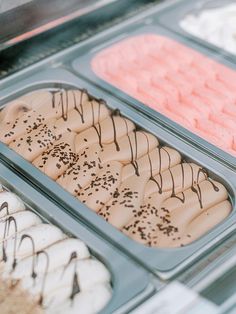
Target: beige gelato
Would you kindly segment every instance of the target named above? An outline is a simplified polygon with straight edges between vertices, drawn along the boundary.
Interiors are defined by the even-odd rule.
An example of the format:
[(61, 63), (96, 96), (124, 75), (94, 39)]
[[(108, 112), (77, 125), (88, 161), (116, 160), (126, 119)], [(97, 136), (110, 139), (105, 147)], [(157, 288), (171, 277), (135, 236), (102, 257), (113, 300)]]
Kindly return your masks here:
[(0, 139), (54, 180), (58, 182), (61, 186), (114, 226), (135, 240), (146, 245), (157, 247), (177, 247), (189, 244), (203, 235), (228, 216), (232, 209), (227, 190), (222, 184), (211, 179), (208, 175), (207, 171), (200, 166), (184, 161), (179, 152), (170, 147), (160, 144), (157, 137), (145, 130), (139, 128), (130, 120), (123, 116), (117, 111), (110, 110), (104, 101), (93, 98), (84, 90), (60, 90), (56, 91), (36, 91), (22, 97), (7, 105), (0, 113), (1, 128), (0, 133)]

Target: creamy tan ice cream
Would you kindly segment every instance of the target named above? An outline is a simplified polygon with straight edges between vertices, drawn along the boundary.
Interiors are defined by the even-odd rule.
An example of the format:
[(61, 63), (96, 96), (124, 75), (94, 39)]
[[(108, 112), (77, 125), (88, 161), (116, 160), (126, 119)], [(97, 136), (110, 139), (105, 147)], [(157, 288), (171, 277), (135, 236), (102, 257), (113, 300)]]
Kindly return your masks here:
[[(223, 185), (209, 177), (206, 170), (196, 164), (184, 161), (178, 151), (165, 145), (161, 145), (154, 135), (138, 127), (130, 120), (124, 117), (117, 110), (111, 111), (104, 101), (96, 99), (83, 90), (58, 90), (56, 91), (37, 91), (21, 97), (5, 107), (0, 114), (2, 125), (0, 129), (0, 139), (50, 177), (78, 199), (128, 236), (137, 241), (146, 245), (157, 247), (177, 247), (189, 244), (203, 235), (228, 216), (232, 209), (227, 190)], [(8, 130), (14, 125), (13, 134)]]

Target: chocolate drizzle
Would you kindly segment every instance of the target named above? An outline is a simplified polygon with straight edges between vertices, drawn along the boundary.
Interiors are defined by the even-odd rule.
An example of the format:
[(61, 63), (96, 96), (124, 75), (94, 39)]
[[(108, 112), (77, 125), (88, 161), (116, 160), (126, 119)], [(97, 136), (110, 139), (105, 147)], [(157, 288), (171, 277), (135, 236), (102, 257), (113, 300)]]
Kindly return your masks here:
[[(171, 166), (171, 157), (169, 153), (165, 148), (166, 147), (162, 147), (162, 151), (163, 150), (167, 153), (168, 159), (169, 165), (168, 163), (168, 168), (172, 167)], [(160, 158), (160, 160), (161, 160), (161, 159)]]
[[(217, 187), (209, 176), (207, 170), (203, 168), (200, 168), (198, 174), (198, 178), (199, 178), (200, 174), (201, 173), (203, 173), (205, 177), (206, 181), (207, 179), (210, 184), (211, 182), (212, 188), (213, 186), (214, 191), (218, 192), (219, 190), (219, 188)], [(197, 178), (197, 183), (198, 181), (200, 179), (198, 179)]]
[(126, 132), (129, 144), (131, 157), (131, 163), (134, 168), (135, 172), (135, 173), (138, 177), (139, 175), (138, 167), (137, 158), (135, 160), (135, 156), (138, 157), (137, 156), (137, 148), (138, 150), (137, 143), (137, 132), (135, 129), (132, 133), (131, 131), (131, 134), (134, 134), (135, 142), (135, 154), (134, 156), (134, 152), (132, 143), (129, 132), (127, 131), (129, 130), (128, 125), (126, 119), (124, 119), (124, 120), (126, 127)]
[(174, 197), (176, 195), (175, 190), (175, 183), (173, 174), (171, 170), (171, 169), (170, 167), (169, 171), (171, 178), (172, 184), (172, 188), (171, 197)]
[[(60, 94), (59, 95), (59, 100), (57, 104), (58, 108), (59, 106), (61, 110), (61, 118), (65, 121), (69, 120), (68, 119), (69, 105), (69, 94), (70, 90), (59, 89), (59, 90), (54, 91), (50, 91), (50, 92), (52, 96), (52, 108), (55, 109), (56, 107), (56, 95)], [(71, 91), (72, 93), (74, 104), (74, 108), (80, 116), (82, 124), (83, 122), (84, 124), (84, 115), (83, 102), (83, 98), (84, 94), (89, 96), (86, 90), (82, 88), (80, 95), (80, 99), (79, 104), (78, 104), (74, 89)]]
[(52, 96), (52, 108), (55, 109), (56, 105), (55, 106), (56, 102), (56, 97), (55, 97), (58, 92), (60, 92), (60, 90), (55, 90), (57, 91), (53, 90), (55, 91), (51, 90), (50, 92)]
[[(114, 119), (114, 117), (115, 116), (111, 115), (111, 119), (113, 127), (114, 141), (116, 148), (117, 151), (120, 151), (120, 148), (118, 144), (116, 131), (116, 127)], [(124, 120), (126, 121), (125, 118)]]
[(214, 191), (219, 192), (219, 189), (214, 183), (210, 177), (208, 177), (208, 182), (210, 182), (214, 190)]
[(137, 156), (137, 148), (138, 150), (137, 143), (137, 132), (135, 129), (132, 134), (134, 135), (135, 149), (135, 154), (134, 151), (131, 139), (129, 134), (127, 134), (128, 139), (130, 148), (131, 158), (131, 163), (133, 166), (135, 170), (135, 174), (138, 176), (140, 175), (139, 172), (137, 160), (138, 159), (134, 157)]
[(74, 270), (72, 284), (72, 288), (70, 296), (70, 300), (73, 302), (75, 296), (79, 293), (80, 293), (81, 289), (80, 288), (78, 275), (77, 270), (77, 254), (74, 250), (74, 252), (72, 252), (69, 260), (67, 264), (64, 268), (64, 271), (68, 268), (71, 263), (74, 262)]
[[(41, 291), (38, 303), (40, 304), (38, 305), (42, 305), (43, 301), (44, 292), (46, 281), (46, 280), (48, 273), (49, 264), (50, 260), (49, 262), (49, 257), (47, 253), (43, 250), (36, 252), (36, 255), (37, 259), (40, 255), (44, 255), (46, 258), (46, 264), (44, 273), (43, 278), (42, 284)], [(37, 274), (36, 274), (34, 269), (33, 268), (32, 274), (34, 273), (37, 277)]]
[(182, 189), (184, 189), (185, 180), (184, 179), (184, 170), (183, 163), (179, 164), (181, 165), (182, 179)]
[[(158, 245), (158, 235), (154, 235), (154, 230), (161, 232), (169, 237), (173, 236), (179, 232), (177, 227), (171, 224), (171, 217), (168, 208), (162, 207), (161, 208), (153, 206), (148, 197), (146, 201), (141, 207), (141, 218), (137, 215), (135, 215), (135, 221), (128, 225), (123, 229), (135, 235), (137, 233), (143, 241), (150, 245)], [(206, 180), (213, 184), (212, 186), (217, 193), (219, 189), (209, 178), (206, 170), (202, 168), (199, 168), (196, 173), (193, 167), (190, 163), (185, 162), (180, 164), (181, 170), (181, 184), (182, 192), (175, 192), (175, 179), (172, 172), (171, 167), (167, 170), (169, 173), (171, 181), (171, 193), (170, 197), (178, 199), (183, 205), (186, 200), (185, 190), (188, 188), (185, 188), (185, 177), (187, 173), (187, 170), (184, 165), (188, 165), (190, 168), (191, 177), (190, 180), (192, 181), (190, 188), (197, 196), (200, 209), (204, 208), (204, 204), (202, 202), (202, 191), (200, 187), (200, 183), (203, 179), (202, 177), (200, 181), (200, 175), (204, 174), (204, 180)], [(161, 171), (158, 176), (158, 180), (155, 179), (152, 174), (152, 167), (151, 160), (152, 159), (148, 158), (150, 166), (151, 174), (151, 178), (150, 180), (155, 182), (158, 188), (159, 195), (163, 193), (163, 179)], [(145, 221), (150, 214), (154, 216), (159, 217), (158, 224), (155, 225), (155, 229), (152, 228), (150, 233), (150, 229), (145, 226)], [(161, 156), (159, 147), (158, 151), (158, 155)], [(180, 237), (174, 237), (173, 240), (174, 241)], [(147, 221), (147, 225), (152, 222)], [(191, 238), (191, 234), (187, 236)]]
[[(68, 91), (66, 90), (64, 94), (65, 94), (66, 101), (65, 103), (65, 107), (62, 102), (62, 117), (64, 121), (67, 121), (68, 117), (68, 110), (69, 106), (68, 97)], [(63, 95), (61, 92), (61, 101), (63, 101)]]
[(99, 123), (95, 124), (95, 114), (93, 100), (91, 101), (92, 111), (92, 126), (95, 130), (97, 134), (99, 140), (99, 144), (102, 149), (102, 137), (101, 126), (99, 120), (100, 122), (100, 111), (101, 105), (99, 101), (98, 106), (98, 122)]
[[(32, 248), (32, 255), (34, 256), (36, 252), (35, 251), (35, 245), (34, 240), (31, 236), (27, 234), (23, 234), (20, 239), (19, 246), (18, 245), (18, 250), (19, 250), (23, 242), (27, 239), (31, 242)], [(32, 271), (32, 275), (31, 273), (32, 278), (36, 279), (34, 278), (36, 278), (36, 274)]]
[(196, 185), (191, 187), (191, 190), (196, 193), (196, 194), (198, 198), (199, 204), (201, 209), (203, 208), (202, 199), (202, 194), (199, 184), (197, 183)]
[[(68, 118), (68, 98), (68, 91), (66, 90), (60, 89), (55, 91), (50, 91), (50, 92), (52, 96), (52, 108), (55, 109), (56, 107), (56, 95), (60, 94), (59, 95), (59, 100), (57, 106), (61, 108), (61, 116), (65, 122)], [(63, 96), (63, 95), (65, 95), (65, 102)]]
[(161, 148), (159, 147), (157, 147), (158, 154), (159, 160), (159, 170), (158, 170), (160, 181), (160, 185), (158, 182), (154, 177), (153, 175), (152, 164), (151, 160), (149, 155), (148, 154), (149, 160), (149, 161), (151, 172), (150, 180), (154, 182), (157, 186), (159, 195), (160, 194), (162, 194), (163, 181), (161, 173), (161, 168), (162, 170), (161, 164), (162, 160), (161, 162)]
[(83, 95), (88, 93), (87, 92), (84, 88), (82, 91), (81, 89), (81, 92), (79, 106), (77, 104), (77, 100), (75, 94), (75, 93), (76, 92), (72, 91), (74, 102), (74, 109), (78, 112), (79, 116), (80, 114), (81, 122), (84, 123), (84, 116), (83, 101)]
[(7, 202), (3, 202), (0, 207), (0, 213), (5, 209), (6, 210), (6, 214), (9, 215), (9, 207)]
[[(7, 238), (9, 231), (9, 229), (12, 222), (15, 228), (14, 240), (13, 263), (12, 262), (11, 272), (13, 272), (17, 265), (16, 253), (20, 248), (23, 242), (27, 240), (31, 241), (32, 249), (32, 255), (31, 253), (32, 261), (31, 276), (35, 286), (37, 276), (36, 269), (37, 262), (40, 255), (44, 255), (46, 257), (46, 261), (45, 270), (43, 274), (42, 285), (38, 303), (41, 305), (43, 304), (43, 299), (45, 287), (46, 279), (49, 272), (48, 272), (50, 260), (49, 259), (49, 255), (43, 250), (36, 252), (34, 239), (26, 233), (21, 236), (18, 247), (17, 246), (17, 224), (15, 218), (12, 216), (8, 216), (5, 221), (4, 232), (4, 239), (2, 247), (3, 253), (3, 262), (6, 263), (8, 259), (5, 246), (5, 242), (7, 242)], [(76, 294), (80, 292), (80, 289), (78, 275), (76, 271), (76, 265), (77, 253), (72, 251), (68, 264), (64, 267), (67, 268), (72, 261), (75, 261), (74, 271), (71, 294), (69, 299), (73, 300)]]
[[(16, 238), (17, 230), (17, 226), (15, 218), (12, 216), (8, 216), (5, 220), (4, 228), (4, 232), (2, 248), (3, 258), (3, 262), (7, 262), (8, 258), (6, 253), (7, 239), (9, 234), (10, 226), (11, 228), (11, 223), (13, 223), (15, 229), (14, 244), (13, 258), (12, 269), (13, 269), (13, 271), (16, 266), (16, 252), (17, 236)], [(8, 203), (7, 206), (8, 208)]]
[[(154, 182), (157, 186), (158, 190), (158, 193), (161, 194), (163, 193), (163, 184), (162, 169), (162, 158), (161, 151), (165, 151), (168, 157), (168, 168), (170, 172), (171, 163), (171, 157), (168, 151), (165, 147), (161, 147), (159, 146), (155, 149), (157, 149), (158, 155), (158, 159), (159, 163), (158, 176), (160, 180), (160, 183), (157, 181), (153, 175), (152, 171), (151, 170), (151, 175), (150, 180)], [(151, 159), (149, 158), (150, 169), (152, 169)], [(171, 177), (173, 177), (171, 173), (170, 173)], [(174, 185), (174, 181), (172, 179), (172, 181)], [(172, 193), (173, 195), (173, 190)]]
[(161, 173), (162, 167), (162, 161), (161, 152), (161, 148), (159, 145), (157, 148), (159, 160), (159, 168), (158, 173)]
[(199, 183), (200, 176), (201, 172), (205, 177), (206, 180), (209, 178), (207, 170), (203, 168), (199, 168), (197, 175), (197, 183)]

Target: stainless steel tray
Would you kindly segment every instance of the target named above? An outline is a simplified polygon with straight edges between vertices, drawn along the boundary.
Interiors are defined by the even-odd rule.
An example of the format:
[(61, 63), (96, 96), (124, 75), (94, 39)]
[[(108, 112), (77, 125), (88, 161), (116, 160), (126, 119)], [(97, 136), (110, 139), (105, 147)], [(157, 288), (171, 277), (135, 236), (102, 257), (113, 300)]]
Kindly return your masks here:
[(126, 25), (122, 28), (117, 29), (113, 28), (113, 32), (107, 33), (97, 39), (89, 41), (88, 44), (84, 44), (77, 52), (72, 54), (71, 63), (74, 70), (78, 75), (121, 99), (130, 105), (134, 109), (144, 113), (152, 119), (156, 121), (183, 138), (193, 144), (200, 149), (202, 149), (213, 158), (219, 160), (236, 170), (236, 158), (230, 154), (210, 143), (206, 140), (193, 133), (177, 123), (176, 123), (160, 113), (128, 95), (124, 92), (98, 77), (91, 69), (91, 60), (101, 50), (125, 38), (135, 35), (148, 33), (152, 33), (166, 36), (173, 39), (202, 53), (210, 58), (215, 60), (231, 68), (236, 69), (236, 65), (228, 60), (221, 54), (213, 51), (208, 47), (203, 46), (186, 38), (168, 30), (158, 24), (158, 19), (163, 11), (159, 11), (156, 13), (152, 13), (147, 17), (135, 22), (131, 25)]
[(126, 257), (120, 252), (115, 249), (111, 245), (89, 230), (86, 226), (82, 224), (74, 217), (66, 212), (61, 208), (44, 196), (36, 189), (32, 185), (27, 183), (18, 175), (9, 169), (4, 163), (0, 163), (0, 181), (5, 188), (17, 194), (23, 200), (27, 207), (37, 213), (48, 222), (56, 225), (66, 233), (74, 236), (85, 242), (93, 255), (105, 264), (111, 273), (113, 293), (111, 300), (101, 313), (125, 313), (136, 305), (151, 295), (154, 290), (154, 286), (151, 282), (151, 276), (146, 271)]
[[(106, 10), (106, 6), (110, 5), (119, 0), (72, 0), (66, 2), (62, 0), (50, 0), (52, 1), (41, 0), (39, 4), (31, 0), (10, 0), (12, 1), (5, 0), (1, 0), (0, 5), (0, 50), (2, 50), (28, 39), (45, 32), (66, 24), (67, 23), (100, 9)], [(98, 12), (96, 16), (100, 16)]]
[(36, 74), (32, 76), (26, 73), (24, 78), (19, 81), (14, 83), (9, 80), (8, 87), (0, 91), (0, 102), (2, 106), (7, 102), (23, 94), (36, 89), (58, 87), (72, 87), (85, 88), (95, 97), (105, 99), (111, 108), (119, 108), (122, 114), (155, 135), (163, 142), (181, 152), (186, 160), (193, 161), (201, 165), (208, 170), (211, 177), (216, 179), (224, 184), (228, 189), (233, 206), (233, 210), (230, 216), (204, 236), (185, 247), (170, 249), (149, 248), (137, 243), (116, 229), (91, 210), (81, 203), (48, 177), (5, 145), (0, 142), (0, 157), (30, 181), (35, 186), (50, 198), (64, 207), (65, 210), (74, 215), (88, 226), (108, 240), (123, 252), (137, 261), (151, 271), (164, 279), (171, 278), (203, 255), (210, 251), (211, 248), (230, 235), (235, 229), (235, 202), (236, 176), (234, 172), (217, 161), (212, 159), (203, 152), (190, 145), (181, 138), (169, 132), (158, 123), (151, 120), (144, 115), (134, 110), (125, 103), (120, 101), (97, 88), (87, 82), (64, 70), (56, 69), (50, 69)]

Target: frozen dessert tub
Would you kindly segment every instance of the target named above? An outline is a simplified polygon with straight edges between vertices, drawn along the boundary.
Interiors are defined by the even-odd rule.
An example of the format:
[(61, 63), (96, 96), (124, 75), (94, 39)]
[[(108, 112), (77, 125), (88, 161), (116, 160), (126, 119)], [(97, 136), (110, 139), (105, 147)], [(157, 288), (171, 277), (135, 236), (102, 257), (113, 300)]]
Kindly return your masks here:
[(1, 92), (1, 102), (3, 106), (7, 103), (29, 92), (40, 89), (77, 88), (84, 88), (88, 90), (90, 94), (99, 99), (103, 99), (111, 109), (119, 109), (122, 115), (158, 138), (161, 144), (167, 145), (181, 154), (186, 163), (193, 162), (199, 164), (207, 170), (211, 178), (224, 185), (229, 193), (228, 197), (232, 205), (232, 210), (223, 221), (198, 239), (187, 245), (182, 247), (160, 248), (148, 247), (136, 242), (117, 230), (82, 203), (80, 202), (39, 170), (3, 143), (0, 144), (1, 152), (1, 158), (9, 164), (42, 192), (65, 208), (68, 212), (74, 215), (88, 226), (92, 228), (97, 234), (102, 236), (116, 246), (119, 250), (133, 258), (153, 272), (163, 278), (169, 278), (176, 274), (189, 265), (215, 245), (220, 243), (223, 239), (231, 234), (235, 228), (235, 176), (234, 172), (217, 161), (210, 158), (203, 152), (198, 150), (173, 134), (172, 132), (168, 132), (159, 124), (152, 121), (143, 115), (132, 109), (124, 103), (118, 100), (93, 86), (89, 83), (78, 78), (69, 72), (59, 69), (50, 69), (52, 70), (43, 71), (33, 76), (28, 76), (14, 84), (9, 84), (8, 87)]

